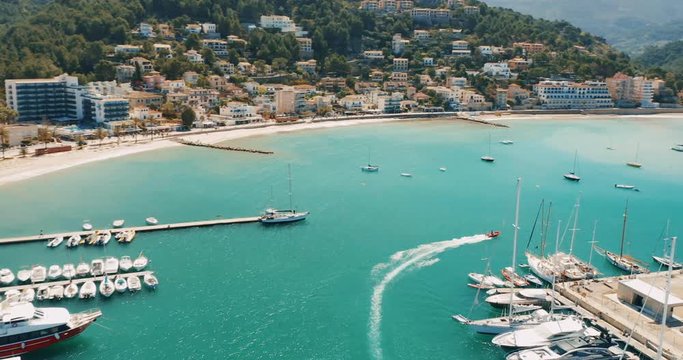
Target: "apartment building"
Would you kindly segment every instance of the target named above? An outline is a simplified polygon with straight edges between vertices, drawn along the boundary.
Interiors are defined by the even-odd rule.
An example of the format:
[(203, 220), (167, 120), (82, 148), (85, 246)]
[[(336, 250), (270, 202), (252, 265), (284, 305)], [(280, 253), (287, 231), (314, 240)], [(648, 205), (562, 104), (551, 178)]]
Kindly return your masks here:
[(582, 83), (578, 83), (563, 81), (540, 81), (534, 88), (543, 109), (588, 109), (611, 108), (614, 106), (607, 84), (603, 82), (589, 81)]
[(63, 74), (54, 78), (40, 79), (11, 79), (5, 80), (6, 105), (18, 113), (17, 122), (37, 122), (46, 119), (55, 121), (66, 120), (76, 120), (82, 118), (82, 109), (77, 100), (79, 88), (78, 77)]
[(202, 42), (203, 47), (211, 49), (217, 56), (228, 56), (228, 45), (227, 41), (214, 39), (203, 39)]

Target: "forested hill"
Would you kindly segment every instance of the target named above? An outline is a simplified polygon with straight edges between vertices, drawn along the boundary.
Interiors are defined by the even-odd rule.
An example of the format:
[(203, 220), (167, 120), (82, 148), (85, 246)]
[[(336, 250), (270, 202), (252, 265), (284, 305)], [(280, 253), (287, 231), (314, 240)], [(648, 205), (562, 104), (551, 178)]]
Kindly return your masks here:
[(636, 59), (640, 63), (648, 67), (659, 67), (665, 70), (683, 74), (683, 40), (671, 42), (659, 47), (654, 46), (646, 48), (643, 54)]
[[(252, 39), (255, 35), (247, 33), (245, 23), (257, 24), (261, 15), (279, 14), (290, 16), (311, 35), (316, 58), (323, 59), (334, 53), (348, 57), (367, 49), (387, 47), (394, 32), (410, 37), (415, 25), (408, 14), (381, 16), (358, 9), (359, 1), (337, 0), (54, 0), (46, 4), (47, 0), (11, 0), (10, 2), (32, 6), (40, 4), (34, 12), (22, 14), (0, 29), (0, 79), (50, 76), (62, 72), (78, 74), (89, 79), (107, 80), (95, 73), (98, 63), (105, 60), (115, 44), (131, 43), (145, 45), (145, 40), (134, 38), (130, 31), (142, 21), (153, 23), (168, 22), (178, 30), (192, 22), (214, 22), (223, 36), (238, 35), (250, 41), (251, 61), (260, 58), (270, 63), (274, 58), (297, 54), (293, 49), (281, 49), (297, 42), (275, 41), (262, 38)], [(586, 33), (566, 22), (541, 20), (509, 10), (492, 7), (470, 0), (481, 7), (480, 15), (466, 16), (456, 9), (450, 27), (462, 28), (467, 40), (473, 45), (510, 46), (513, 41), (542, 42), (557, 55), (545, 60), (548, 66), (539, 68), (539, 75), (546, 75), (550, 72), (572, 72), (587, 78), (611, 76), (614, 72), (630, 68), (630, 61), (626, 56), (606, 45), (602, 39)], [(257, 40), (258, 48), (249, 40)], [(449, 51), (445, 42), (443, 52)]]

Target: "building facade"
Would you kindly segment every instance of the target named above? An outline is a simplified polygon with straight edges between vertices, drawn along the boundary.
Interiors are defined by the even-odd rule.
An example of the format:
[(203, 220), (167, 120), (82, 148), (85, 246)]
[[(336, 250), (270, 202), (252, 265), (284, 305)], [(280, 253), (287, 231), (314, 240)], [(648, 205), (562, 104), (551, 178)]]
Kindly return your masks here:
[(64, 74), (53, 78), (45, 79), (18, 79), (5, 81), (6, 105), (18, 112), (17, 122), (34, 122), (46, 120), (77, 120), (82, 117), (82, 105), (78, 102), (79, 94), (78, 78)]
[(542, 81), (534, 87), (541, 105), (543, 109), (590, 109), (611, 108), (615, 105), (612, 100), (606, 83), (602, 82), (591, 82), (577, 83), (562, 81)]

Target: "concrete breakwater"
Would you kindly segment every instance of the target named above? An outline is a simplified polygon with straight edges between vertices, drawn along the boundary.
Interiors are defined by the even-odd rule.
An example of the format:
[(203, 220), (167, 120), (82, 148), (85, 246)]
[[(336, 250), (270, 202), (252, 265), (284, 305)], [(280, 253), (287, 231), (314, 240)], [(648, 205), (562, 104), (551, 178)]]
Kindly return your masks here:
[(184, 145), (209, 148), (221, 150), (245, 152), (259, 154), (264, 154), (269, 155), (274, 154), (274, 152), (261, 150), (236, 147), (217, 145), (203, 143), (196, 141), (191, 141), (180, 138), (175, 140), (177, 142)]

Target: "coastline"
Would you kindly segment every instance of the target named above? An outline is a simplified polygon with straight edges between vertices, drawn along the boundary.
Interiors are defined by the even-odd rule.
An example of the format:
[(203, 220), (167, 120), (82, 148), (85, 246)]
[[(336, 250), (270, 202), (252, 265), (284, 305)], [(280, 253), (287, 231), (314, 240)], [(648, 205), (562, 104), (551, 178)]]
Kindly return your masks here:
[(683, 112), (665, 112), (650, 114), (578, 113), (574, 111), (535, 112), (511, 111), (509, 112), (434, 113), (376, 116), (355, 116), (340, 118), (307, 119), (293, 123), (278, 124), (274, 123), (256, 124), (207, 130), (202, 130), (185, 133), (174, 133), (166, 137), (152, 140), (146, 138), (137, 143), (127, 140), (118, 145), (116, 140), (111, 139), (100, 146), (91, 144), (81, 149), (67, 152), (44, 155), (39, 157), (28, 156), (23, 158), (17, 156), (0, 161), (0, 186), (36, 177), (86, 164), (160, 149), (183, 146), (172, 139), (178, 138), (210, 144), (255, 136), (260, 136), (297, 131), (323, 129), (389, 122), (429, 120), (436, 119), (469, 121), (497, 126), (504, 121), (525, 120), (554, 121), (587, 119), (610, 120), (622, 118), (683, 118)]

